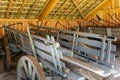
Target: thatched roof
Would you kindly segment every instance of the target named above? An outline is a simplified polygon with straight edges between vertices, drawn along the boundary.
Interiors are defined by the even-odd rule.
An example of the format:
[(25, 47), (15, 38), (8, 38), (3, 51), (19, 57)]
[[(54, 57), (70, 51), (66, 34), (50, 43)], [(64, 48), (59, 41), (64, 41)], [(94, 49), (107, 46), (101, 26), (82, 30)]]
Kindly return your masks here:
[(46, 18), (47, 19), (83, 19), (90, 15), (91, 14), (96, 10), (98, 10), (96, 9), (100, 7), (108, 0), (0, 0), (0, 18), (3, 19), (7, 19), (5, 18), (10, 19), (8, 18), (15, 19), (22, 19), (20, 18), (27, 19), (39, 19), (41, 20)]

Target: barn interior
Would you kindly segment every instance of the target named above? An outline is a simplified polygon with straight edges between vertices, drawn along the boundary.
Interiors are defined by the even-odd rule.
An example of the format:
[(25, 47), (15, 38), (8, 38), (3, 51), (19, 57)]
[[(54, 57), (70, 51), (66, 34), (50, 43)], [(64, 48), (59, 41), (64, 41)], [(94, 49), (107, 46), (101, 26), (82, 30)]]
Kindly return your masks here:
[(120, 0), (0, 0), (0, 80), (120, 80)]

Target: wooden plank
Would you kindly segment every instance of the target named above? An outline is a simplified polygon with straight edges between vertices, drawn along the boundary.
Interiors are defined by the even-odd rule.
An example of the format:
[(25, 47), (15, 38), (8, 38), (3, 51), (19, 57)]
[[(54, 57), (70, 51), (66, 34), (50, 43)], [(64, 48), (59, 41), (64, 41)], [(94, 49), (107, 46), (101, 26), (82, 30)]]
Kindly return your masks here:
[(65, 39), (69, 41), (74, 41), (74, 36), (69, 35), (59, 34), (59, 39)]
[(74, 48), (74, 50), (78, 50), (82, 52), (85, 52), (87, 54), (95, 55), (99, 57), (100, 57), (100, 55), (101, 51), (99, 50), (86, 47), (75, 45)]
[(46, 34), (52, 36), (57, 37), (57, 34), (50, 32), (49, 32)]
[(61, 46), (66, 47), (72, 49), (73, 44), (71, 42), (71, 44), (67, 42), (63, 41), (59, 41), (59, 42)]
[(24, 0), (24, 1), (18, 13), (17, 17), (19, 18), (21, 13), (22, 13), (23, 8), (26, 4), (27, 0)]
[(65, 47), (60, 47), (59, 49), (58, 47), (58, 52), (59, 50), (62, 51), (62, 54), (70, 57), (73, 57), (73, 51), (69, 49), (63, 48)]
[(7, 12), (6, 17), (7, 18), (9, 18), (9, 14), (13, 3), (13, 0), (10, 0), (10, 1)]
[(30, 10), (29, 9), (27, 16), (26, 14), (26, 18), (29, 18), (29, 16), (35, 7), (36, 3), (37, 5), (38, 0), (35, 0)]
[(42, 12), (39, 17), (39, 19), (40, 21), (44, 19), (45, 19), (45, 18), (50, 12), (54, 7), (58, 1), (59, 0), (49, 0), (48, 4), (47, 5)]
[(51, 55), (44, 52), (38, 49), (36, 49), (37, 51), (37, 55), (38, 55), (44, 59), (45, 59), (53, 63), (54, 62), (52, 56)]
[(4, 42), (6, 54), (6, 64), (5, 62), (6, 66), (6, 70), (8, 70), (9, 72), (11, 65), (11, 58), (10, 53), (10, 49), (7, 36), (4, 36)]
[(114, 80), (113, 76), (111, 75), (107, 77), (104, 77), (90, 71), (84, 68), (82, 68), (74, 67), (73, 70), (74, 71), (79, 74), (81, 75), (85, 75), (83, 76), (85, 77), (89, 80)]
[(64, 5), (67, 3), (68, 3), (69, 0), (66, 0), (61, 7), (58, 8), (56, 12), (52, 17), (53, 19), (56, 15), (56, 13), (57, 15), (60, 10), (61, 9), (66, 6)]
[(114, 78), (111, 74), (111, 72), (107, 72), (107, 73), (102, 69), (99, 68), (92, 65), (88, 64), (85, 62), (75, 59), (71, 57), (64, 56), (61, 60), (62, 60), (68, 63), (69, 65), (70, 67), (71, 65), (71, 69), (79, 74), (83, 75), (85, 77), (90, 80), (114, 80)]
[(34, 39), (34, 43), (35, 47), (41, 50), (46, 52), (51, 53), (52, 51), (51, 52), (52, 45), (48, 44), (46, 44), (43, 42), (35, 41)]
[(79, 8), (79, 7), (76, 2), (75, 0), (72, 0), (74, 4), (78, 10), (83, 20), (84, 17), (80, 9)]
[(73, 57), (64, 56), (63, 59), (60, 59), (71, 64), (75, 64), (73, 65), (78, 66), (86, 69), (99, 75), (104, 76), (103, 73), (104, 75), (104, 71), (98, 68), (88, 64), (82, 61), (72, 58)]
[[(74, 41), (78, 42), (88, 45), (95, 47), (102, 48), (102, 42), (94, 40), (87, 39), (83, 38), (76, 38), (76, 40)], [(112, 48), (111, 49), (112, 51), (116, 51), (116, 46), (112, 44), (111, 46)], [(107, 43), (105, 43), (105, 49), (109, 48), (107, 47)]]

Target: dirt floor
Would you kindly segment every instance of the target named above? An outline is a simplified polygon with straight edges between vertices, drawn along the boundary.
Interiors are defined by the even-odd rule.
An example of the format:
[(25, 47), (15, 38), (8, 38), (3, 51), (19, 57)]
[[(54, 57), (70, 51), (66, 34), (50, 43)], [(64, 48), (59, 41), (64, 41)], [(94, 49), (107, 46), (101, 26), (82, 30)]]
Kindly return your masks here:
[(0, 80), (17, 80), (17, 76), (16, 78), (17, 74), (16, 76), (17, 71), (16, 73), (16, 68), (18, 60), (22, 55), (20, 55), (18, 56), (12, 57), (11, 65), (11, 69), (8, 71), (7, 72), (5, 68), (4, 70), (3, 61), (2, 57), (1, 59), (0, 57)]
[[(15, 68), (9, 71), (5, 71), (3, 65), (3, 61), (4, 60), (0, 59), (0, 80), (16, 80), (16, 69)], [(16, 66), (15, 63), (14, 66)]]
[[(3, 65), (3, 60), (4, 59), (0, 58), (0, 80), (17, 80), (16, 73), (16, 67), (18, 59), (23, 55), (19, 55), (19, 56), (12, 57), (12, 63), (11, 64), (12, 66), (10, 71), (5, 71)], [(119, 71), (120, 71), (120, 46), (118, 46), (116, 54), (117, 54), (115, 65), (117, 65), (116, 69)], [(120, 80), (120, 77), (119, 77), (114, 80)], [(50, 80), (52, 79), (47, 79)]]

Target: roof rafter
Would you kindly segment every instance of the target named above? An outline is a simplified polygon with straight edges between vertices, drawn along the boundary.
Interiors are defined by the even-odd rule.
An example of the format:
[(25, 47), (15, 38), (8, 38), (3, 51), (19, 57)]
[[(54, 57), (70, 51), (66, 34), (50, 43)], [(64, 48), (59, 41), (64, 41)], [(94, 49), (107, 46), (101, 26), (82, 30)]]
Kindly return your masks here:
[(68, 10), (69, 12), (69, 10), (73, 5), (72, 3), (69, 7), (69, 9), (68, 7), (66, 11), (65, 9), (65, 12), (60, 16), (58, 17), (61, 18)]
[(48, 4), (46, 6), (43, 10), (39, 17), (39, 20), (43, 20), (50, 12), (58, 1), (59, 0), (49, 0)]
[(38, 11), (40, 12), (36, 15), (35, 19), (36, 17), (37, 19), (42, 12), (49, 2), (49, 0), (46, 0), (46, 2), (41, 11)]
[(100, 11), (106, 11), (104, 12), (114, 11), (112, 12), (120, 11), (120, 8), (110, 8), (108, 9), (100, 9)]
[[(86, 7), (92, 3), (93, 6), (93, 2), (97, 2), (94, 0), (90, 0), (89, 2), (84, 5), (82, 9), (84, 10)], [(87, 9), (88, 9), (88, 8), (87, 7)]]
[(79, 8), (79, 7), (76, 2), (75, 0), (72, 0), (74, 4), (78, 10), (82, 18), (84, 18), (84, 17), (80, 9)]
[(24, 0), (24, 1), (21, 7), (20, 6), (20, 11), (18, 13), (17, 17), (19, 18), (21, 13), (22, 13), (23, 8), (26, 4), (27, 0)]
[(90, 15), (96, 14), (97, 11), (105, 4), (110, 0), (105, 0), (93, 10), (84, 17), (84, 19), (88, 19), (88, 18), (92, 16)]
[(29, 17), (29, 13), (30, 15), (31, 13), (35, 7), (36, 3), (37, 5), (38, 0), (35, 0), (30, 10), (26, 16), (27, 19)]
[(58, 8), (56, 12), (52, 17), (55, 17), (56, 15), (60, 10), (61, 9), (62, 9), (69, 0), (66, 0), (61, 7)]
[(12, 6), (13, 0), (10, 0), (7, 12), (6, 16), (8, 19), (10, 11)]
[[(77, 8), (75, 8), (75, 9), (71, 11), (69, 15), (66, 16), (66, 18), (74, 12)], [(82, 0), (80, 4), (77, 6), (80, 7), (80, 5), (85, 1), (83, 0)]]

